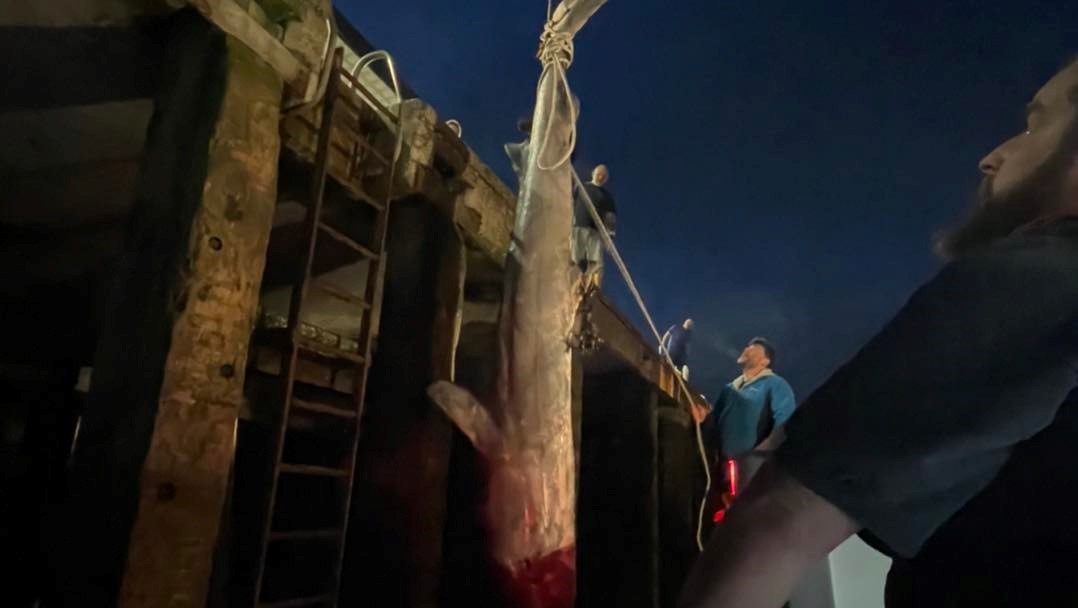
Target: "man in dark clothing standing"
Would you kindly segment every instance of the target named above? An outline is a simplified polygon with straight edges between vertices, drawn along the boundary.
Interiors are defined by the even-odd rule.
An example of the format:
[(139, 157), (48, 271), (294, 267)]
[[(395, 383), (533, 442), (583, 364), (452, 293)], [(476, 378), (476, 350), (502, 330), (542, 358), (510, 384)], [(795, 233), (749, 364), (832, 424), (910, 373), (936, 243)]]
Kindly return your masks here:
[(717, 530), (684, 590), (681, 606), (736, 608), (779, 606), (807, 567), (854, 533), (895, 559), (886, 588), (887, 607), (1078, 606), (1073, 570), (1078, 553), (1078, 523), (1073, 504), (1078, 491), (1078, 187), (1078, 66), (1075, 62), (1052, 78), (1029, 103), (1026, 130), (995, 149), (979, 164), (984, 176), (979, 204), (964, 224), (941, 240), (941, 251), (951, 259), (938, 275), (918, 290), (890, 323), (801, 406), (786, 426), (786, 440)]
[[(578, 188), (574, 194), (573, 260), (585, 277), (585, 282), (598, 286), (601, 280), (603, 259), (602, 254), (602, 243), (598, 229), (591, 217), (582, 191)], [(591, 181), (582, 185), (612, 238), (614, 234), (616, 221), (616, 208), (613, 197), (605, 187), (610, 175), (606, 165), (600, 164), (593, 169)]]
[(661, 340), (660, 351), (668, 354), (676, 370), (680, 372), (684, 379), (688, 381), (688, 363), (691, 339), (694, 326), (692, 318), (684, 320), (682, 324), (672, 325), (665, 333)]

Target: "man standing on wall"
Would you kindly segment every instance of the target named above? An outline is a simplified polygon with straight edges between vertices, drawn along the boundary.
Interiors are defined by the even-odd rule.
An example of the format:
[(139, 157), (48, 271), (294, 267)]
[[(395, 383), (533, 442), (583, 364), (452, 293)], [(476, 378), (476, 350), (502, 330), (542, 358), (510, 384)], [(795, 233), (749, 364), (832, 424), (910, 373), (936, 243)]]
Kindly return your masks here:
[(573, 261), (579, 267), (585, 278), (585, 285), (598, 287), (601, 281), (603, 258), (603, 247), (598, 227), (593, 221), (584, 198), (586, 193), (611, 237), (615, 236), (616, 208), (613, 196), (605, 187), (610, 175), (606, 165), (601, 164), (593, 168), (591, 182), (583, 184), (583, 189), (577, 189), (574, 194), (574, 219), (572, 249)]
[(675, 369), (680, 372), (683, 378), (688, 381), (688, 362), (691, 339), (694, 327), (694, 321), (690, 318), (684, 320), (682, 324), (671, 326), (663, 335), (660, 346), (660, 353), (668, 354)]
[(805, 402), (787, 426), (787, 440), (737, 503), (697, 564), (683, 594), (683, 608), (738, 608), (779, 606), (808, 566), (855, 533), (894, 559), (886, 590), (887, 607), (1077, 606), (1078, 596), (1073, 574), (1078, 548), (1078, 524), (1073, 503), (1078, 481), (1078, 277), (1078, 61), (1048, 80), (1027, 107), (1026, 129), (991, 152), (979, 165), (984, 177), (977, 206), (965, 223), (941, 240), (941, 250), (950, 260), (937, 276), (921, 287), (888, 325)]

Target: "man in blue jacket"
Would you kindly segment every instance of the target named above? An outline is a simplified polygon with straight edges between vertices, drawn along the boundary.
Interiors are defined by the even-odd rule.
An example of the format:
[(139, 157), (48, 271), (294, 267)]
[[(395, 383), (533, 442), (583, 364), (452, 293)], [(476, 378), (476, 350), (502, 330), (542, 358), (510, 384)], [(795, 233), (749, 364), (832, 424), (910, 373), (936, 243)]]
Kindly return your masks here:
[(780, 434), (776, 433), (793, 413), (796, 406), (793, 390), (787, 382), (771, 369), (776, 355), (773, 346), (765, 338), (754, 338), (747, 345), (737, 360), (743, 371), (742, 375), (723, 387), (710, 412), (697, 410), (697, 418), (702, 420), (702, 432), (709, 444), (718, 448), (724, 459), (736, 461), (736, 489), (739, 493), (763, 462), (767, 452), (776, 448)]

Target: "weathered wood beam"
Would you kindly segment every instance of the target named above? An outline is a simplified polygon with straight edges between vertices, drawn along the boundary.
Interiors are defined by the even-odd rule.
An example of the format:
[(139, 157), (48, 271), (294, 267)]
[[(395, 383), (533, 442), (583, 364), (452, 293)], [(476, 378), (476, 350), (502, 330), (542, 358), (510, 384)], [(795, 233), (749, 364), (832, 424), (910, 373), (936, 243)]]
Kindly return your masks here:
[(381, 320), (381, 340), (370, 373), (354, 490), (340, 605), (436, 607), (438, 603), (450, 452), (453, 435), (452, 425), (428, 399), (424, 388), (432, 381), (453, 378), (463, 293), (464, 248), (448, 219), (420, 198), (393, 203)]
[(433, 171), (434, 155), (434, 131), (437, 115), (432, 107), (418, 99), (404, 101), (400, 109), (403, 147), (397, 165), (394, 187), (395, 191), (402, 195), (413, 194), (427, 194), (424, 189), (425, 174)]
[(205, 601), (233, 454), (249, 332), (253, 324), (275, 198), (281, 80), (247, 48), (229, 40), (192, 10), (171, 17), (156, 104), (140, 174), (138, 193), (124, 252), (112, 278), (111, 300), (94, 363), (94, 375), (72, 468), (72, 496), (65, 533), (69, 553), (54, 587), (62, 594), (60, 605), (111, 606), (202, 606)]
[(61, 171), (66, 175), (85, 169), (92, 172), (93, 166), (120, 161), (138, 161), (145, 144), (146, 128), (153, 110), (153, 102), (149, 98), (145, 99), (58, 108), (38, 109), (0, 114), (0, 131), (6, 135), (0, 139), (0, 168), (5, 174), (5, 183), (19, 178), (11, 173), (51, 170)]
[(302, 93), (306, 93), (311, 75), (309, 71), (288, 48), (274, 37), (247, 11), (243, 9), (233, 0), (188, 0), (209, 21), (246, 46), (275, 70), (288, 86)]
[(658, 396), (655, 388), (630, 368), (615, 372), (584, 376), (579, 503), (577, 557), (581, 584), (578, 601), (581, 605), (635, 608), (659, 608), (659, 540), (658, 535), (659, 495), (657, 413)]
[(166, 0), (87, 0), (76, 2), (68, 0), (35, 0), (31, 2), (6, 2), (0, 12), (0, 26), (63, 28), (92, 26), (97, 27), (127, 25), (141, 18), (164, 15), (177, 9)]
[(137, 158), (126, 160), (113, 160), (45, 168), (40, 170), (0, 175), (0, 179), (4, 184), (4, 197), (0, 207), (0, 222), (13, 225), (45, 228), (71, 226), (127, 213), (133, 203), (139, 164)]
[(159, 67), (160, 41), (155, 28), (125, 25), (112, 27), (0, 27), (0, 54), (10, 59), (0, 63), (0, 81), (5, 83), (3, 93), (0, 97), (0, 111), (27, 110), (102, 103), (148, 97), (152, 95), (154, 78)]
[(659, 530), (660, 606), (676, 606), (681, 586), (699, 553), (695, 543), (700, 501), (703, 495), (705, 481), (703, 466), (696, 441), (694, 419), (684, 407), (673, 407), (672, 402), (661, 399), (657, 414), (658, 443), (660, 455), (658, 472), (659, 488)]
[(483, 252), (501, 266), (508, 252), (511, 236), (515, 210), (516, 197), (494, 175), (492, 171), (473, 154), (469, 163), (462, 173), (461, 180), (468, 185), (456, 198), (454, 210), (454, 220), (461, 228), (470, 245)]
[(228, 41), (227, 86), (207, 154), (208, 166), (200, 204), (191, 227), (189, 260), (181, 279), (180, 310), (173, 327), (170, 351), (166, 362), (153, 438), (142, 471), (139, 509), (132, 535), (120, 603), (121, 608), (202, 604), (207, 593), (234, 453), (237, 418), (242, 399), (248, 339), (255, 321), (260, 284), (276, 198), (276, 178), (279, 149), (278, 119), (283, 81), (257, 54), (232, 39)]
[(0, 267), (9, 268), (0, 287), (0, 294), (5, 297), (36, 299), (35, 290), (45, 286), (59, 286), (82, 279), (89, 279), (108, 265), (120, 251), (125, 232), (126, 216), (118, 215), (99, 219), (53, 231), (26, 234), (14, 228), (0, 243)]

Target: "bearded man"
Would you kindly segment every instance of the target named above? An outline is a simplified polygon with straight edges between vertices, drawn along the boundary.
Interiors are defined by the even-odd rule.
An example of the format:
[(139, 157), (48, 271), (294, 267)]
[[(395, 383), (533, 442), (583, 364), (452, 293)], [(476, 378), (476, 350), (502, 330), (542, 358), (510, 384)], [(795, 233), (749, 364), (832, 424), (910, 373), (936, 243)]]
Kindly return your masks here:
[(786, 425), (786, 441), (747, 489), (714, 534), (683, 592), (683, 608), (764, 608), (782, 605), (806, 568), (855, 533), (894, 559), (885, 594), (887, 607), (1078, 606), (1078, 586), (1071, 579), (1078, 556), (1078, 350), (1078, 63), (1072, 63), (1042, 87), (1028, 106), (1027, 130), (997, 147), (979, 163), (984, 176), (978, 205), (963, 225), (940, 239), (939, 249), (949, 261), (939, 274), (918, 290), (889, 324), (803, 404)]

